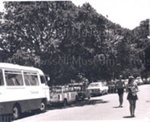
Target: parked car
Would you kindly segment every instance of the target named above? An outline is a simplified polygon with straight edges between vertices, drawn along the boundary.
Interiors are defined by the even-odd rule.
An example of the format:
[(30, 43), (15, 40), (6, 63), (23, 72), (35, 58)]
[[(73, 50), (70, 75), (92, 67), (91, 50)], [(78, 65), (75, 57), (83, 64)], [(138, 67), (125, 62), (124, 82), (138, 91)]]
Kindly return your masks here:
[(77, 99), (77, 101), (82, 101), (86, 99), (87, 98), (89, 100), (91, 96), (90, 97), (90, 93), (87, 89), (86, 91), (82, 91), (78, 92)]
[(94, 82), (90, 83), (87, 89), (89, 90), (91, 96), (97, 95), (101, 95), (109, 93), (108, 92), (108, 86), (105, 85), (101, 82)]
[(150, 84), (150, 77), (146, 78), (143, 79), (144, 84)]
[(77, 90), (77, 96), (76, 100), (78, 101), (82, 101), (86, 99), (90, 99), (90, 94), (88, 90), (84, 88), (83, 87), (83, 83), (74, 83), (69, 85), (69, 86), (73, 87), (76, 92)]
[(50, 104), (63, 104), (61, 105), (65, 106), (69, 103), (74, 102), (76, 102), (77, 96), (77, 94), (78, 96), (77, 91), (75, 91), (73, 87), (65, 86), (53, 86), (52, 88), (51, 86), (50, 93)]
[(117, 89), (116, 88), (115, 83), (112, 79), (112, 81), (108, 82), (107, 87), (108, 85), (108, 92), (111, 93), (116, 93)]
[(140, 85), (143, 84), (143, 81), (141, 77), (137, 77), (134, 82), (138, 84), (136, 85)]

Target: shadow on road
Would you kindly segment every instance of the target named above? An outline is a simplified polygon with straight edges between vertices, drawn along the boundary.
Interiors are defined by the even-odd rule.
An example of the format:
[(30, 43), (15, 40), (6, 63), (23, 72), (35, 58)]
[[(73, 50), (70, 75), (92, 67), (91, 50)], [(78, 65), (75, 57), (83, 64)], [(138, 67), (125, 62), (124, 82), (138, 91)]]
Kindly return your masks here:
[(150, 101), (148, 100), (147, 99), (146, 103), (149, 103)]
[(132, 116), (123, 116), (123, 118), (135, 118)]
[[(63, 104), (48, 105), (47, 109), (48, 111), (60, 109), (64, 109), (78, 106), (82, 107), (83, 106), (88, 105), (103, 104), (107, 103), (110, 101), (105, 101), (102, 99), (93, 99), (89, 100), (79, 101), (75, 103), (71, 103), (66, 106), (61, 105)], [(32, 116), (39, 114), (40, 114), (39, 111), (31, 111), (33, 112), (29, 112), (22, 114), (22, 117), (20, 119)]]
[[(4, 115), (0, 115), (0, 122), (13, 122), (14, 120), (13, 121), (13, 116), (10, 114), (2, 114)], [(22, 113), (19, 119), (17, 120), (22, 119), (26, 117), (28, 117), (39, 114), (39, 112), (38, 112), (32, 111), (34, 112), (28, 112)]]
[(98, 99), (94, 100), (89, 100), (81, 101), (75, 104), (74, 106), (81, 106), (90, 105), (101, 104), (108, 103), (110, 101), (105, 101), (102, 99)]
[(110, 101), (105, 101), (102, 99), (93, 99), (89, 100), (79, 101), (75, 103), (71, 103), (64, 107), (64, 106), (60, 104), (54, 105), (48, 107), (48, 110), (63, 109), (73, 107), (80, 106), (81, 107), (87, 105), (91, 105), (100, 104), (104, 104), (109, 102)]
[(112, 107), (115, 108), (122, 108), (119, 106), (114, 106), (116, 107)]
[(109, 102), (110, 101), (106, 101), (102, 99), (89, 99), (91, 100), (85, 99), (87, 100), (79, 101), (78, 101), (74, 103), (70, 103), (66, 106), (64, 106), (61, 104), (52, 105), (48, 106), (48, 110), (62, 109), (73, 107), (80, 106), (91, 105), (100, 104), (104, 104)]

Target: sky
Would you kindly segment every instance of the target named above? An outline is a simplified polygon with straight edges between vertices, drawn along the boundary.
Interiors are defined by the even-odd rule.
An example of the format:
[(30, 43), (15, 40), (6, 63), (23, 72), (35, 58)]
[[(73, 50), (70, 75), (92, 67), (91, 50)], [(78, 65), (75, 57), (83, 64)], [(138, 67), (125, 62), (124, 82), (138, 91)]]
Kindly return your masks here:
[(86, 2), (90, 3), (95, 10), (99, 13), (106, 17), (107, 15), (108, 17), (108, 19), (115, 23), (119, 24), (123, 27), (127, 28), (132, 29), (139, 25), (141, 21), (146, 19), (150, 19), (150, 0), (72, 0), (74, 4), (79, 5), (81, 5)]
[[(106, 17), (106, 15), (108, 19), (117, 24), (119, 24), (123, 27), (125, 28), (132, 29), (139, 25), (141, 21), (146, 19), (150, 19), (150, 0), (71, 0), (74, 4), (78, 6), (82, 6), (82, 4), (87, 2), (90, 3), (93, 8), (100, 14), (101, 14)], [(0, 10), (1, 12), (3, 8), (2, 1), (0, 1)]]

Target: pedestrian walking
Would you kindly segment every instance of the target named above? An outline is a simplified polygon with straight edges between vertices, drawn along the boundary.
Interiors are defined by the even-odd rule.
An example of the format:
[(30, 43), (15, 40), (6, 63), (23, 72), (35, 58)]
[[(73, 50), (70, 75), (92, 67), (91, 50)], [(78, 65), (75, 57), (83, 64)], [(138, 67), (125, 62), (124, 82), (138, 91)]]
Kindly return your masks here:
[(129, 79), (127, 86), (127, 93), (128, 91), (127, 99), (129, 102), (129, 108), (131, 116), (131, 117), (135, 117), (136, 102), (136, 100), (138, 100), (137, 92), (140, 90), (138, 90), (138, 86), (134, 81), (134, 77), (132, 76), (130, 76)]
[(119, 98), (119, 107), (124, 107), (122, 106), (123, 102), (123, 98), (124, 92), (125, 84), (122, 80), (122, 75), (119, 76), (119, 81), (116, 82), (116, 87)]

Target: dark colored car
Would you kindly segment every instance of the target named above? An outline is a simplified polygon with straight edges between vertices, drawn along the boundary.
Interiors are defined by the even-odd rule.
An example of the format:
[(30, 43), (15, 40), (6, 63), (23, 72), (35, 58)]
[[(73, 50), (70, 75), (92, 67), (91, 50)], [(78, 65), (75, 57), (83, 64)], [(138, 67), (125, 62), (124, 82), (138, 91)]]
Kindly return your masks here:
[(90, 97), (90, 94), (88, 90), (84, 91), (79, 91), (77, 96), (77, 100), (80, 101), (87, 99), (85, 98), (90, 99), (91, 95)]
[(76, 100), (79, 101), (85, 100), (86, 98), (90, 99), (90, 95), (89, 90), (88, 90), (85, 88), (83, 88), (83, 83), (76, 83), (68, 85), (74, 87), (74, 90), (77, 91), (77, 96)]

